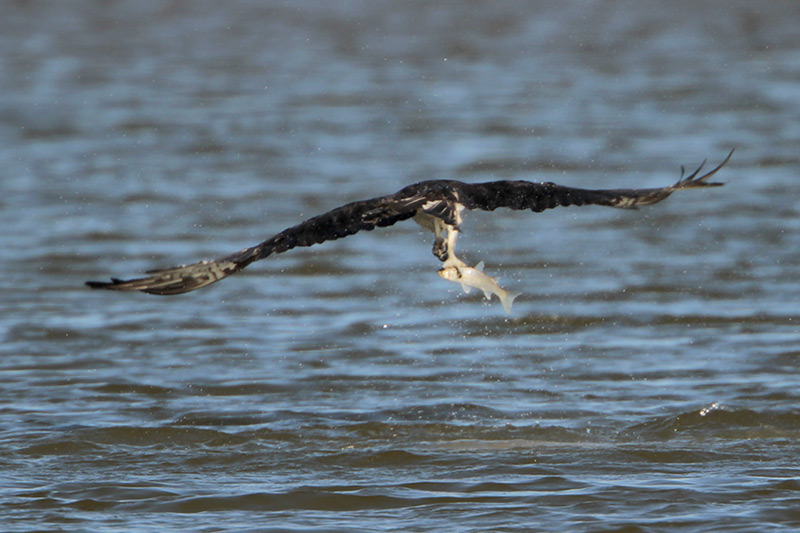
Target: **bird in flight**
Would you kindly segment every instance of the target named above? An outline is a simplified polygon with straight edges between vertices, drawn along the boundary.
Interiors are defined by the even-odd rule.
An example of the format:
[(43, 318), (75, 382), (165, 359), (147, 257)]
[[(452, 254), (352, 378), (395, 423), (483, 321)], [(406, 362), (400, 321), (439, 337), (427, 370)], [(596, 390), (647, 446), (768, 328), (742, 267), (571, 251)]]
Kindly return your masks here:
[[(733, 149), (720, 164), (705, 174), (699, 175), (705, 162), (687, 177), (681, 166), (681, 177), (674, 185), (658, 188), (628, 189), (586, 189), (525, 181), (495, 181), (480, 183), (466, 183), (454, 180), (429, 180), (407, 186), (393, 194), (349, 203), (288, 228), (260, 243), (223, 257), (165, 269), (148, 271), (144, 277), (126, 280), (113, 278), (108, 282), (87, 280), (86, 285), (94, 289), (142, 292), (161, 295), (174, 295), (193, 291), (216, 282), (240, 271), (255, 261), (299, 247), (306, 247), (345, 237), (363, 230), (369, 231), (411, 219), (434, 233), (433, 255), (443, 263), (439, 273), (444, 279), (461, 283), (465, 291), (472, 287), (482, 289), (489, 298), (493, 292), (499, 296), (502, 290), (491, 277), (479, 274), (454, 255), (456, 243), (461, 228), (463, 211), (476, 209), (491, 211), (500, 208), (538, 212), (561, 206), (597, 205), (628, 209), (660, 202), (678, 190), (718, 186), (724, 184), (707, 180), (727, 163), (733, 153)], [(505, 309), (510, 312), (510, 302), (503, 301)]]

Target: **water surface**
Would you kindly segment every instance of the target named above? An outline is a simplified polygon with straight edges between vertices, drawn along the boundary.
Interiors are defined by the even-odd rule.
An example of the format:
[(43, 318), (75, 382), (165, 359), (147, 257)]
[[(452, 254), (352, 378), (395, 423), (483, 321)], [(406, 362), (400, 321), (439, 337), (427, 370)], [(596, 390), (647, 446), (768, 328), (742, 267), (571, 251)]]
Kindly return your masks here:
[[(0, 508), (4, 530), (527, 530), (778, 530), (800, 527), (800, 380), (798, 151), (800, 147), (800, 11), (794, 2), (585, 2), (574, 4), (428, 2), (274, 2), (191, 2), (9, 3), (0, 19), (0, 161), (2, 168), (0, 283)], [(661, 186), (677, 180), (681, 165), (716, 164), (735, 146), (737, 152), (720, 175), (727, 187), (678, 194), (661, 204), (631, 212), (589, 206), (538, 213), (468, 213), (460, 254), (523, 293), (511, 314), (437, 277), (430, 236), (411, 222), (270, 258), (207, 290), (172, 298), (88, 291), (82, 282), (224, 255), (342, 203), (388, 193), (420, 179), (524, 179), (591, 188)]]

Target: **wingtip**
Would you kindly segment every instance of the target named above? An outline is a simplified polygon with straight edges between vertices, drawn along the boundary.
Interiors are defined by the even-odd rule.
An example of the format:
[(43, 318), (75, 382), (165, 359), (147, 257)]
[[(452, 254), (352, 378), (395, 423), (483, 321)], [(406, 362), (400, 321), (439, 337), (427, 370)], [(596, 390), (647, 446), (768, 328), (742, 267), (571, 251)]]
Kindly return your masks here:
[(86, 281), (84, 284), (92, 289), (101, 290), (105, 289), (108, 290), (115, 290), (119, 291), (132, 290), (131, 283), (139, 280), (125, 280), (113, 277), (108, 281)]
[(672, 186), (672, 190), (700, 187), (716, 187), (725, 185), (725, 182), (710, 182), (706, 180), (712, 176), (728, 163), (736, 148), (733, 148), (724, 159), (721, 163), (711, 170), (702, 175), (697, 176), (706, 163), (705, 159), (697, 169), (688, 176), (684, 177), (685, 169), (681, 166), (681, 178)]
[(104, 289), (108, 288), (112, 286), (116, 283), (119, 283), (119, 280), (112, 278), (111, 282), (99, 281), (85, 281), (84, 285), (92, 289)]

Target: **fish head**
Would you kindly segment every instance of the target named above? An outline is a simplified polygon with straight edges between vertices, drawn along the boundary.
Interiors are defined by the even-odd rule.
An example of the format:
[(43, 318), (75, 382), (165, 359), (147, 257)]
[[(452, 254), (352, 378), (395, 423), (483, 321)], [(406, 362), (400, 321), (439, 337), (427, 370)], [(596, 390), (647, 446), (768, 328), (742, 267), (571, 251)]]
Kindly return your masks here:
[(453, 266), (440, 269), (437, 272), (440, 276), (446, 280), (453, 281), (457, 281), (461, 278), (461, 273), (457, 267), (451, 267)]

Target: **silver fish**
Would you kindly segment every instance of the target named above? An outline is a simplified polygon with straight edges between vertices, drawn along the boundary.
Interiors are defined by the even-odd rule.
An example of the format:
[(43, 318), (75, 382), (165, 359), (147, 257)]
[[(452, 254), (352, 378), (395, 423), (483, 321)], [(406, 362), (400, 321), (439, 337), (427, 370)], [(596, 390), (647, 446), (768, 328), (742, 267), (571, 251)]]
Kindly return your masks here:
[(491, 299), (492, 294), (497, 295), (501, 302), (506, 312), (510, 315), (512, 305), (515, 298), (522, 294), (519, 292), (507, 291), (500, 287), (496, 280), (483, 272), (484, 264), (482, 260), (474, 268), (461, 264), (464, 266), (449, 266), (438, 270), (438, 274), (446, 280), (460, 283), (465, 293), (469, 293), (473, 287), (482, 291), (487, 299)]

